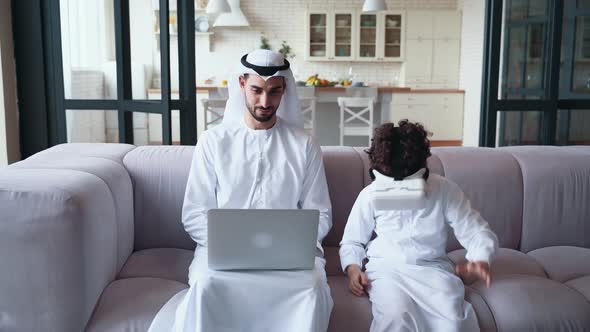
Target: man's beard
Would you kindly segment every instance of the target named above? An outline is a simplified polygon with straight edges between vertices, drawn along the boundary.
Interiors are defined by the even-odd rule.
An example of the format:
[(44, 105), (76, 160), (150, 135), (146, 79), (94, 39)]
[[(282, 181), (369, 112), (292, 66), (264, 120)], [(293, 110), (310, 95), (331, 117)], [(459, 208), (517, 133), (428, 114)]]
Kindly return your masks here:
[[(267, 108), (257, 107), (250, 105), (246, 100), (246, 105), (249, 112), (251, 114), (253, 118), (259, 122), (267, 122), (271, 120), (273, 120), (272, 119), (276, 113), (276, 109), (275, 108), (271, 106)], [(273, 111), (267, 115), (257, 115), (256, 112), (257, 109), (272, 109)]]

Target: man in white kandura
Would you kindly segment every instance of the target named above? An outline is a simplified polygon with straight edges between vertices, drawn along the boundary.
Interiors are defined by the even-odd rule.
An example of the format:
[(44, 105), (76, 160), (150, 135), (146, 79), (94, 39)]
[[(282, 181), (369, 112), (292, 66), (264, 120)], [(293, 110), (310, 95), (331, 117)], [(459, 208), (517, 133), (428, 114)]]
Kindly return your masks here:
[[(175, 295), (167, 302), (154, 319), (149, 331), (223, 332), (228, 331), (280, 331), (285, 332), (326, 331), (333, 304), (325, 272), (325, 261), (322, 254), (321, 242), (331, 227), (331, 207), (320, 147), (303, 129), (303, 116), (299, 106), (295, 83), (288, 61), (279, 53), (266, 50), (257, 50), (243, 56), (237, 73), (229, 82), (229, 96), (222, 123), (203, 133), (195, 148), (181, 215), (185, 229), (197, 245), (194, 258), (189, 269), (189, 288)], [(267, 209), (318, 209), (320, 215), (315, 269), (304, 271), (214, 271), (208, 269), (207, 252), (207, 211), (212, 208)]]

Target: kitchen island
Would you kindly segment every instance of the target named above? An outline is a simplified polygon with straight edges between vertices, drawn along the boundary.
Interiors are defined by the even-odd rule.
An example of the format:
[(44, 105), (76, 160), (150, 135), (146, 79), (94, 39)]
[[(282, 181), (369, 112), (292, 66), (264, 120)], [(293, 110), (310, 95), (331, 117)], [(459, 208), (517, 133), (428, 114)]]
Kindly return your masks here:
[[(315, 136), (321, 145), (339, 145), (339, 109), (337, 103), (337, 98), (346, 96), (371, 97), (375, 99), (375, 107), (374, 122), (375, 126), (392, 121), (396, 122), (405, 118), (423, 123), (427, 129), (433, 133), (431, 140), (433, 146), (462, 145), (463, 117), (463, 90), (453, 89), (414, 89), (407, 87), (377, 86), (379, 87), (297, 87), (301, 98), (316, 97), (316, 111)], [(228, 94), (227, 87), (201, 85), (196, 88), (198, 102), (197, 107), (197, 114), (198, 134), (203, 131), (203, 110), (200, 100), (204, 98), (215, 99), (226, 99)], [(368, 142), (366, 137), (346, 136), (344, 143), (349, 146), (366, 146)], [(151, 88), (148, 92), (151, 100), (159, 98), (160, 90)], [(178, 130), (173, 116), (173, 138), (180, 135), (174, 132)], [(172, 98), (178, 98), (177, 92), (173, 91)]]

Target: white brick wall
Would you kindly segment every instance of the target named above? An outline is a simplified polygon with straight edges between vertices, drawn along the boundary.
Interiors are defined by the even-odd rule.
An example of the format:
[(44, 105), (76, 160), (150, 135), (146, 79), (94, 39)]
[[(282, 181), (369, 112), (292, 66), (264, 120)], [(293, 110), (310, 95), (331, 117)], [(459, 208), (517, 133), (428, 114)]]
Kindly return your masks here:
[(465, 90), (464, 107), (464, 111), (463, 146), (477, 146), (479, 139), (479, 131), (481, 100), (483, 53), (484, 31), (485, 5), (485, 1), (479, 0), (461, 0), (462, 4), (463, 17), (461, 51), (460, 88)]
[[(207, 51), (206, 38), (198, 37), (196, 43), (197, 77), (198, 81), (215, 75), (217, 81), (227, 78), (231, 72), (232, 67), (241, 55), (259, 47), (262, 31), (268, 39), (273, 49), (278, 50), (283, 39), (292, 47), (296, 56), (291, 61), (297, 79), (303, 79), (310, 75), (318, 73), (320, 77), (332, 80), (347, 77), (348, 69), (352, 64), (355, 79), (371, 83), (387, 85), (392, 84), (394, 75), (400, 71), (401, 63), (323, 62), (310, 62), (304, 61), (305, 46), (305, 14), (307, 9), (337, 9), (341, 10), (354, 9), (360, 10), (364, 0), (241, 0), (241, 8), (249, 21), (250, 27), (242, 28), (214, 27), (211, 53)], [(401, 9), (457, 9), (457, 0), (387, 0), (388, 9), (396, 10)]]

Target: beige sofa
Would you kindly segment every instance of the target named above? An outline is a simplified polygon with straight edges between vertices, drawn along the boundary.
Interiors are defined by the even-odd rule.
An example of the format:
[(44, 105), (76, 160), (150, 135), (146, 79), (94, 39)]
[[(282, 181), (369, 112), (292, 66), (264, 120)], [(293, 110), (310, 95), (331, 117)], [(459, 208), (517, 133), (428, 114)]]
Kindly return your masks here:
[[(193, 255), (194, 244), (184, 231), (181, 222), (181, 208), (193, 147), (183, 146), (156, 146), (138, 147), (122, 144), (67, 144), (57, 146), (0, 170), (0, 331), (145, 331), (159, 308), (175, 293), (187, 286), (187, 269)], [(459, 184), (498, 234), (502, 248), (493, 264), (493, 286), (488, 289), (479, 282), (467, 285), (466, 299), (474, 305), (482, 331), (590, 331), (590, 147), (538, 147), (484, 148), (435, 148), (429, 162), (431, 171), (448, 177)], [(349, 211), (359, 191), (369, 183), (367, 158), (361, 148), (323, 147), (324, 158), (333, 209), (333, 228), (324, 243), (329, 281), (335, 303), (329, 331), (367, 331), (371, 320), (370, 304), (367, 298), (357, 298), (348, 291), (346, 278), (339, 268), (338, 247)], [(454, 262), (463, 259), (464, 252), (452, 237), (448, 247), (450, 257)]]

